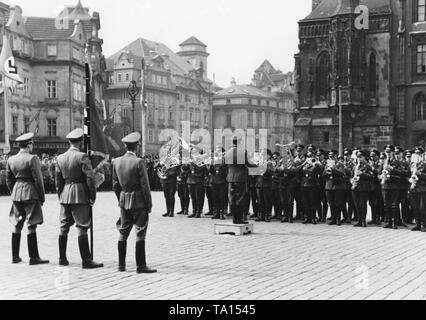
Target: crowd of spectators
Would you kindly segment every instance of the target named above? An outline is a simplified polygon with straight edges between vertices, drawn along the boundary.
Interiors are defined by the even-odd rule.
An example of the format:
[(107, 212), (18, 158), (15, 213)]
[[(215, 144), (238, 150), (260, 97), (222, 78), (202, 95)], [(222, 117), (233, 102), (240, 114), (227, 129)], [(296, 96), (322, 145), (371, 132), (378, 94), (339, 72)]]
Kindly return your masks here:
[[(56, 193), (55, 174), (55, 168), (57, 155), (52, 156), (45, 154), (40, 154), (39, 157), (41, 162), (41, 166), (46, 194), (52, 194)], [(158, 160), (158, 156), (152, 155), (147, 155), (145, 159), (147, 166), (147, 170), (150, 182), (151, 190), (154, 191), (163, 191), (158, 177), (154, 168), (155, 164)], [(99, 188), (99, 191), (112, 191), (112, 162), (109, 161), (104, 163), (100, 171), (104, 174), (105, 180)], [(0, 196), (8, 195), (10, 194), (6, 184), (6, 171), (8, 155), (0, 155)]]

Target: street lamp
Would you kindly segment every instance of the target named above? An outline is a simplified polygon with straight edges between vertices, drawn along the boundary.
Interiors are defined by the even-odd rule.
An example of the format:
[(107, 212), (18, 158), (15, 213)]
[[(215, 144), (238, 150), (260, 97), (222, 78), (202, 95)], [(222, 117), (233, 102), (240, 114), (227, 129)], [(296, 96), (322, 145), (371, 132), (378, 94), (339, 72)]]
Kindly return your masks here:
[(140, 90), (137, 86), (137, 84), (135, 80), (132, 80), (129, 85), (127, 92), (130, 98), (132, 105), (132, 109), (133, 125), (133, 129), (132, 127), (133, 133), (135, 130), (135, 106), (136, 98), (140, 91)]

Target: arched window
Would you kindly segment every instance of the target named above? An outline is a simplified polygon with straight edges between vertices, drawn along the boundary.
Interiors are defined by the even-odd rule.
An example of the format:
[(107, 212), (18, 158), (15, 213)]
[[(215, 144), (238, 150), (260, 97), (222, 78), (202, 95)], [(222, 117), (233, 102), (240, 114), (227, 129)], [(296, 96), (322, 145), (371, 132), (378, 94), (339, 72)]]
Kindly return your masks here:
[(415, 120), (418, 121), (425, 121), (426, 119), (426, 99), (422, 92), (419, 94), (418, 94), (415, 100)]
[(316, 76), (316, 99), (317, 103), (324, 101), (330, 101), (330, 81), (329, 77), (330, 69), (330, 57), (328, 52), (324, 52), (319, 56), (317, 61)]
[(369, 87), (368, 85), (369, 90), (369, 94), (370, 98), (376, 98), (377, 94), (377, 65), (376, 56), (373, 52), (370, 55), (369, 62), (368, 81)]

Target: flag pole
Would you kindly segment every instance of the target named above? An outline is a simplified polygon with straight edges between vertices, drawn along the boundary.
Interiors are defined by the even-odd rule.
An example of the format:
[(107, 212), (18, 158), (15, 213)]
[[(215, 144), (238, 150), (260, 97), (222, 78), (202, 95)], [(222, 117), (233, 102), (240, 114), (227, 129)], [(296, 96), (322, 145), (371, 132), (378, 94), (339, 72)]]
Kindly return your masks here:
[(9, 111), (7, 95), (6, 77), (3, 73), (2, 75), (2, 79), (4, 91), (4, 119), (4, 133), (5, 138), (3, 154), (7, 154), (11, 151), (10, 144), (10, 138), (9, 117)]
[[(90, 107), (91, 109), (90, 102), (91, 78), (91, 73), (90, 68), (88, 63), (85, 63), (86, 90), (86, 100), (85, 117), (84, 121), (85, 125), (84, 132), (85, 130), (85, 140), (84, 144), (85, 152), (90, 158), (91, 156), (90, 152), (91, 148), (91, 130)], [(94, 260), (94, 249), (93, 232), (94, 228), (93, 213), (93, 207), (94, 206), (90, 205), (90, 217), (91, 221), (90, 234), (90, 243), (91, 259)]]

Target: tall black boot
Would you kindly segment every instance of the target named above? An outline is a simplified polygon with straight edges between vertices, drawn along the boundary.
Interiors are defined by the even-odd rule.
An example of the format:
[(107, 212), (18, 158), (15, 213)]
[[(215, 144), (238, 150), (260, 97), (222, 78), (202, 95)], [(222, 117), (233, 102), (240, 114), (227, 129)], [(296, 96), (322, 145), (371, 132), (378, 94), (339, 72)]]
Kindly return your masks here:
[(137, 241), (136, 244), (136, 253), (135, 251), (136, 257), (137, 272), (138, 274), (147, 273), (155, 273), (158, 271), (155, 269), (150, 269), (146, 264), (146, 262), (145, 241)]
[(13, 233), (12, 234), (12, 264), (17, 264), (21, 262), (22, 262), (22, 260), (19, 255), (20, 250), (20, 246), (21, 234)]
[(62, 266), (67, 266), (69, 265), (69, 261), (68, 261), (66, 256), (67, 244), (68, 237), (65, 235), (61, 235), (58, 240), (59, 248), (59, 265)]
[(126, 257), (127, 245), (127, 241), (118, 241), (118, 248), (119, 262), (118, 271), (122, 272), (126, 271)]
[(212, 218), (213, 220), (217, 220), (221, 218), (219, 209), (215, 209), (214, 214)]
[(91, 258), (91, 255), (89, 247), (88, 235), (82, 235), (84, 236), (79, 236), (78, 241), (80, 253), (82, 260), (82, 265), (83, 269), (91, 269), (100, 268), (104, 266), (102, 263), (98, 263), (94, 262)]
[(47, 260), (42, 260), (39, 255), (37, 239), (37, 234), (35, 233), (31, 233), (33, 234), (28, 234), (27, 238), (28, 242), (28, 248), (30, 260), (30, 265), (48, 264), (50, 262)]

